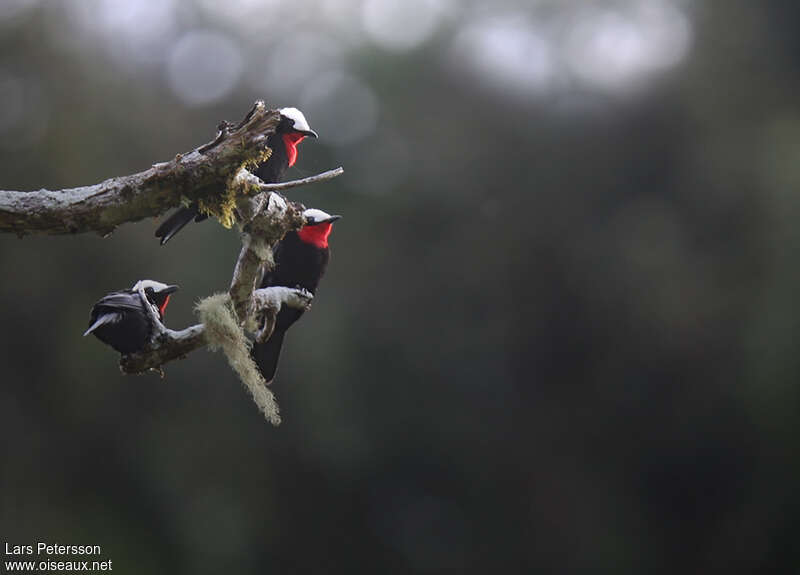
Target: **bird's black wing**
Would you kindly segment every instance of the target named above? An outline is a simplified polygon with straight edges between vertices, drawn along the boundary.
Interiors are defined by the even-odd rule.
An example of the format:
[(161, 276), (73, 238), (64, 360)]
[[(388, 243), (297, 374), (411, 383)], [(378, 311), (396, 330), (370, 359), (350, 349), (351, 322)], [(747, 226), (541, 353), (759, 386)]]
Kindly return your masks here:
[(128, 310), (137, 311), (142, 310), (142, 302), (138, 293), (129, 291), (122, 291), (118, 292), (113, 292), (108, 294), (99, 300), (93, 307), (93, 313), (95, 310), (112, 311), (117, 310), (124, 311)]
[(277, 315), (273, 332), (268, 340), (263, 343), (255, 342), (253, 345), (251, 355), (265, 379), (269, 383), (274, 379), (285, 335), (288, 330), (303, 314), (303, 310), (298, 310), (287, 306), (283, 306)]

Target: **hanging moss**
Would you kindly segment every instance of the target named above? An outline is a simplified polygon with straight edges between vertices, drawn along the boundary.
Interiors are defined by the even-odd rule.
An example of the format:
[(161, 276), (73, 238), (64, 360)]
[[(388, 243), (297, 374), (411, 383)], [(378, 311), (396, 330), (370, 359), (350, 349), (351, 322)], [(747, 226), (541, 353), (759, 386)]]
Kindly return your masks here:
[(256, 404), (267, 420), (277, 426), (281, 421), (278, 405), (273, 394), (268, 388), (264, 379), (250, 354), (250, 343), (237, 320), (229, 294), (216, 294), (200, 300), (196, 306), (197, 313), (205, 328), (205, 336), (210, 348), (214, 350), (221, 348), (230, 365), (250, 392)]

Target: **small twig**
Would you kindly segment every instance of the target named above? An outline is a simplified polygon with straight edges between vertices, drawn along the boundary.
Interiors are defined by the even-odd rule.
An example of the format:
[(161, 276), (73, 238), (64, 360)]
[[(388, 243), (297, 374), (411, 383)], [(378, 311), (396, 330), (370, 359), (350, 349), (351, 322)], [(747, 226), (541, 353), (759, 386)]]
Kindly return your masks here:
[(246, 175), (244, 177), (247, 182), (257, 186), (260, 191), (280, 191), (300, 186), (316, 183), (333, 179), (345, 173), (342, 167), (334, 169), (301, 179), (278, 183), (265, 183), (255, 176), (251, 174), (252, 179)]

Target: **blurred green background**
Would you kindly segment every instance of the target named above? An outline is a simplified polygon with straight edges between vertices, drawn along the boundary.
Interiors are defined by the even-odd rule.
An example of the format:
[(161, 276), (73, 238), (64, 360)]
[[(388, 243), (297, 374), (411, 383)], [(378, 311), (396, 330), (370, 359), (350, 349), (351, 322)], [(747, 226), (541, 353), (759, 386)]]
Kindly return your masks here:
[(285, 423), (277, 429), (266, 423), (221, 355), (202, 351), (166, 367), (166, 376), (122, 377), (114, 351), (82, 336), (92, 304), (105, 293), (147, 277), (181, 285), (166, 318), (174, 329), (192, 323), (196, 299), (227, 288), (239, 246), (238, 234), (211, 222), (191, 226), (163, 249), (153, 236), (157, 219), (122, 226), (111, 238), (0, 236), (1, 373), (0, 536), (9, 543), (99, 544), (121, 573), (797, 573), (800, 514), (800, 377), (798, 288), (800, 149), (800, 4), (779, 0), (460, 1), (456, 0), (193, 0), (1, 0), (0, 5), (0, 188), (25, 190), (77, 186), (144, 169), (211, 140), (219, 120), (239, 121), (256, 99), (300, 107), (322, 138), (302, 144), (294, 178), (342, 165), (347, 173), (334, 182), (290, 191), (290, 198), (346, 217), (333, 230), (332, 260), (311, 312), (289, 334), (275, 386)]

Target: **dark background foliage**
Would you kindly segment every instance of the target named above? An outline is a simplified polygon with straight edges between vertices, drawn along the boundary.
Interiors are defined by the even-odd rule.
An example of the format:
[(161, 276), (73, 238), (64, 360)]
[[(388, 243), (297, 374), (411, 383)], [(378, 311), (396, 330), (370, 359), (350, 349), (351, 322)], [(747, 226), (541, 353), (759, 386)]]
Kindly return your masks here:
[(255, 99), (302, 107), (323, 138), (302, 145), (296, 178), (343, 164), (347, 174), (332, 183), (291, 191), (290, 198), (345, 216), (332, 236), (333, 258), (312, 311), (290, 333), (275, 386), (285, 423), (276, 430), (264, 421), (221, 356), (203, 351), (166, 368), (167, 376), (122, 377), (114, 352), (82, 334), (95, 299), (147, 277), (182, 285), (166, 317), (172, 328), (192, 323), (192, 302), (227, 287), (239, 245), (237, 234), (211, 222), (192, 226), (162, 249), (153, 236), (156, 220), (122, 226), (112, 237), (0, 237), (2, 384), (0, 388), (0, 535), (12, 545), (42, 540), (99, 545), (122, 573), (314, 572), (325, 573), (675, 573), (794, 572), (798, 564), (800, 394), (797, 233), (800, 135), (800, 12), (794, 2), (740, 0), (469, 3), (452, 0), (306, 2), (105, 0), (51, 2), (8, 0), (0, 5), (0, 188), (63, 188), (137, 171), (208, 141), (220, 119), (239, 120)]

